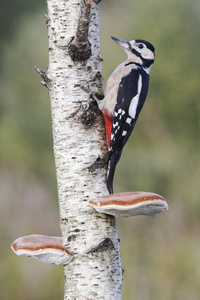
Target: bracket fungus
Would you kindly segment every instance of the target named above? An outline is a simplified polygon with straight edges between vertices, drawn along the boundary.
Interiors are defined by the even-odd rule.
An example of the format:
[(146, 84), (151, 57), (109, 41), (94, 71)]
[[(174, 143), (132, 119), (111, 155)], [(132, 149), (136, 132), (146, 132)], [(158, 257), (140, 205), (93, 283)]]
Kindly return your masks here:
[(73, 257), (72, 253), (71, 253), (63, 247), (62, 241), (62, 237), (56, 237), (46, 236), (37, 234), (33, 234), (35, 235), (32, 235), (21, 237), (15, 240), (11, 246), (12, 249), (15, 253), (16, 254), (20, 256), (26, 256), (34, 258), (42, 261), (46, 263), (49, 263), (58, 265), (62, 265), (66, 264), (70, 261), (71, 261)]
[(123, 193), (118, 193), (112, 194), (94, 199), (89, 201), (90, 205), (96, 210), (101, 213), (112, 215), (116, 217), (128, 217), (138, 215), (142, 215), (155, 216), (167, 210), (168, 210), (168, 205), (165, 199), (161, 196), (157, 194), (148, 192), (125, 192)]

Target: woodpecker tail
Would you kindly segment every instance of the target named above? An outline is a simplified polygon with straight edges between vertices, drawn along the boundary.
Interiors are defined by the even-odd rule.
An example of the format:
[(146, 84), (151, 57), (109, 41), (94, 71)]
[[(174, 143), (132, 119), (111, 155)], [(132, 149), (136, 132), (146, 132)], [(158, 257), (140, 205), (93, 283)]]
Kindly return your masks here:
[(110, 160), (109, 167), (109, 168), (107, 180), (107, 187), (110, 194), (113, 194), (113, 182), (116, 166), (121, 156), (122, 150), (123, 149), (119, 150), (116, 149), (115, 151), (110, 154), (109, 152), (108, 155), (107, 162), (109, 162)]

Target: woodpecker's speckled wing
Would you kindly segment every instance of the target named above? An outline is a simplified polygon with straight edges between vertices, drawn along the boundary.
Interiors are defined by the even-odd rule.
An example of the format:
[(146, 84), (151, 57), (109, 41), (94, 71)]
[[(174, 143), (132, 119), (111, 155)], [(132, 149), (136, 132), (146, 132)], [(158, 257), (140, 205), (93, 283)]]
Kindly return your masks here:
[(147, 95), (148, 90), (149, 76), (142, 68), (138, 67), (137, 69), (132, 69), (130, 73), (126, 76), (121, 79), (118, 90), (117, 101), (114, 112), (113, 117), (110, 144), (107, 157), (107, 162), (111, 161), (110, 162), (107, 183), (108, 189), (110, 193), (113, 193), (113, 181), (115, 169), (118, 162), (121, 156), (122, 151), (124, 146), (131, 134), (144, 103)]
[(113, 116), (111, 135), (111, 139), (109, 148), (109, 152), (113, 152), (119, 143), (122, 146), (124, 146), (130, 136), (146, 98), (147, 92), (148, 90), (149, 76), (143, 69), (138, 67), (137, 69), (132, 69), (128, 76), (123, 77), (119, 85), (118, 93), (117, 98), (117, 102)]

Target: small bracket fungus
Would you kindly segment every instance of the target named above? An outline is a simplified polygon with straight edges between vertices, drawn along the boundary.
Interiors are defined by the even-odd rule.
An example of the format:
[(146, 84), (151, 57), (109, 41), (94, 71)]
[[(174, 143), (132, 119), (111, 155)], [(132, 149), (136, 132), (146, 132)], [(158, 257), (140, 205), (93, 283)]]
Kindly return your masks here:
[(46, 263), (49, 263), (58, 265), (62, 265), (66, 264), (71, 260), (72, 260), (73, 255), (67, 250), (63, 247), (62, 241), (62, 237), (54, 237), (35, 234), (33, 235), (32, 235), (21, 237), (15, 240), (11, 246), (12, 249), (15, 253), (16, 254), (20, 256), (26, 256), (34, 258), (42, 261)]
[(94, 199), (89, 201), (90, 205), (96, 210), (101, 213), (109, 214), (118, 217), (128, 217), (138, 215), (144, 215), (155, 216), (167, 210), (168, 210), (168, 205), (165, 199), (161, 196), (157, 194), (148, 192), (125, 192), (123, 193), (118, 193), (112, 194)]

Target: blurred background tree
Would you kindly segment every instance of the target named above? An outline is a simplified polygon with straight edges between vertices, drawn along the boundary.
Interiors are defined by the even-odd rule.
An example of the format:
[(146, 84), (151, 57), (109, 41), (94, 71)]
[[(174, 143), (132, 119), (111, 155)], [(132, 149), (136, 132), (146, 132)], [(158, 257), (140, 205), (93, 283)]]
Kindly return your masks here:
[[(200, 137), (200, 103), (198, 99), (200, 92), (200, 50), (200, 4), (199, 0), (134, 1), (128, 0), (110, 0), (100, 3), (101, 51), (104, 83), (113, 70), (125, 57), (123, 51), (110, 39), (111, 35), (127, 40), (141, 38), (149, 41), (156, 47), (156, 61), (151, 71), (150, 86), (148, 97), (135, 129), (125, 148), (116, 172), (114, 188), (115, 192), (141, 190), (159, 193), (167, 199), (170, 208), (168, 212), (155, 218), (139, 217), (118, 220), (118, 234), (121, 241), (122, 264), (125, 271), (123, 283), (123, 299), (130, 300), (136, 299), (149, 300), (199, 300), (200, 288), (199, 282), (200, 274), (200, 205), (199, 196), (200, 160), (199, 155)], [(44, 70), (48, 63), (48, 45), (44, 14), (46, 10), (45, 2), (37, 1), (8, 1), (2, 0), (0, 6), (0, 190), (0, 300), (51, 299), (63, 299), (63, 276), (61, 267), (51, 266), (24, 258), (17, 258), (10, 249), (10, 245), (17, 237), (34, 233), (53, 235), (60, 235), (54, 161), (52, 147), (51, 124), (51, 115), (47, 89), (39, 85), (40, 79), (34, 69), (35, 64)]]

